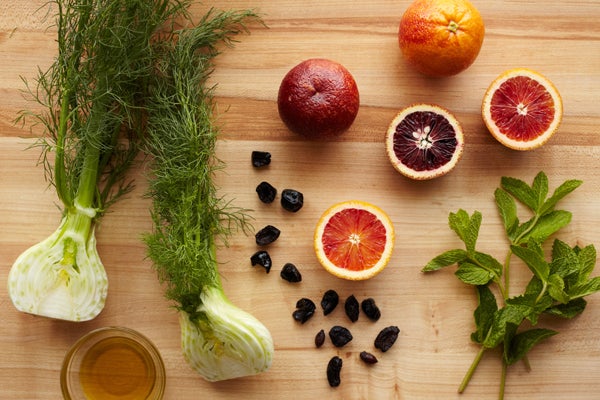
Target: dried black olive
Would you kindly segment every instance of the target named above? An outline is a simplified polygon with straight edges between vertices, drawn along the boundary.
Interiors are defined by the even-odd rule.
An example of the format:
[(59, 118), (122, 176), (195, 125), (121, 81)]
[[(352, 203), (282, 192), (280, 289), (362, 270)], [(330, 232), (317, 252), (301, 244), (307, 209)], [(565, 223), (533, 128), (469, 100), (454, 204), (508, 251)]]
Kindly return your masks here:
[(325, 333), (323, 329), (322, 329), (316, 334), (315, 339), (315, 345), (318, 349), (319, 348), (324, 344), (325, 338)]
[(327, 367), (327, 378), (330, 386), (335, 387), (339, 386), (341, 382), (340, 378), (340, 374), (343, 363), (342, 359), (337, 356), (333, 356), (330, 360)]
[(356, 322), (358, 320), (359, 316), (359, 305), (358, 301), (353, 294), (346, 299), (344, 306), (346, 314), (348, 317), (352, 322)]
[(283, 267), (281, 271), (280, 276), (285, 280), (292, 283), (301, 282), (302, 278), (301, 274), (294, 264), (290, 263), (286, 263)]
[(252, 255), (250, 261), (251, 259), (252, 266), (259, 265), (265, 268), (267, 274), (268, 273), (269, 273), (272, 266), (272, 261), (270, 256), (267, 251), (262, 250), (258, 251)]
[(351, 332), (347, 328), (340, 326), (335, 325), (331, 328), (329, 332), (329, 336), (334, 346), (339, 347), (343, 347), (353, 339)]
[(378, 359), (372, 354), (368, 352), (364, 351), (363, 350), (360, 354), (360, 359), (367, 364), (374, 364), (378, 362)]
[(267, 225), (255, 234), (256, 245), (262, 246), (267, 245), (277, 240), (280, 235), (280, 230), (272, 225)]
[(303, 204), (303, 194), (297, 190), (289, 189), (283, 189), (281, 199), (281, 204), (284, 209), (291, 212), (297, 212), (302, 208)]
[(277, 195), (277, 189), (267, 182), (263, 181), (256, 187), (256, 191), (260, 200), (264, 203), (272, 203)]
[(321, 306), (323, 309), (324, 315), (327, 315), (333, 311), (337, 306), (339, 302), (339, 297), (336, 291), (331, 289), (325, 292), (321, 301)]
[(379, 349), (383, 352), (388, 351), (393, 345), (397, 339), (400, 332), (399, 328), (396, 326), (388, 326), (380, 331), (374, 342), (375, 347)]
[(367, 298), (361, 302), (361, 307), (366, 316), (370, 319), (374, 321), (378, 321), (381, 316), (381, 313), (375, 302), (373, 298)]
[(255, 167), (260, 167), (269, 165), (271, 161), (271, 155), (269, 152), (261, 151), (252, 151), (251, 160), (252, 158), (252, 165)]
[(302, 298), (296, 302), (296, 309), (292, 315), (295, 320), (303, 324), (311, 318), (314, 314), (316, 307), (313, 301), (307, 298)]

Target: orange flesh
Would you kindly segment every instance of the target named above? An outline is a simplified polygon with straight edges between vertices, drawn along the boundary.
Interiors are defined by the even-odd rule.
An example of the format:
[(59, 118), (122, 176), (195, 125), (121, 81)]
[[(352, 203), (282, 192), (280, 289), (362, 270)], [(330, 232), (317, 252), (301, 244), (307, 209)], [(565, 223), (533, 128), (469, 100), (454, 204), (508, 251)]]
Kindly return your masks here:
[(326, 225), (322, 237), (323, 249), (327, 257), (332, 263), (341, 268), (356, 271), (366, 270), (371, 268), (380, 260), (386, 244), (387, 233), (383, 224), (370, 211), (354, 208), (349, 208), (341, 211), (332, 216)]
[(501, 133), (511, 139), (519, 141), (528, 141), (533, 140), (548, 130), (555, 116), (554, 101), (544, 86), (529, 77), (518, 76), (503, 82), (493, 95), (491, 102), (491, 116)]

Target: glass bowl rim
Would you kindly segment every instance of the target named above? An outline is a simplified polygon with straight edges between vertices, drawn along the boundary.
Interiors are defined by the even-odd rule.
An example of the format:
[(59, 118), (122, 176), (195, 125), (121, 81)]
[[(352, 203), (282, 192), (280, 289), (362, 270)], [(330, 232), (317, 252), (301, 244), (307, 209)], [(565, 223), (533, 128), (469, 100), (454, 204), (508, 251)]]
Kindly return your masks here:
[(61, 368), (60, 377), (61, 392), (65, 400), (69, 400), (73, 399), (69, 383), (71, 379), (70, 374), (72, 364), (78, 354), (87, 343), (99, 339), (113, 337), (124, 337), (133, 341), (140, 345), (152, 361), (154, 367), (156, 372), (155, 388), (157, 399), (161, 399), (164, 395), (166, 375), (164, 362), (161, 355), (156, 346), (150, 339), (138, 331), (127, 327), (114, 325), (97, 328), (86, 333), (74, 342), (67, 352), (63, 360)]

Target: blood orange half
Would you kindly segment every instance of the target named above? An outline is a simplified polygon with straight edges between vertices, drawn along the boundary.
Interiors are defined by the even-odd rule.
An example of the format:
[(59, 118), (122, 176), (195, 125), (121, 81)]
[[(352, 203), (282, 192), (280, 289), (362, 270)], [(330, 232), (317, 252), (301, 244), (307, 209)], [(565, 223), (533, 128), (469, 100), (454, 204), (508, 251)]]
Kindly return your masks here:
[(416, 104), (401, 110), (391, 122), (387, 131), (386, 140), (386, 146), (388, 157), (395, 169), (404, 175), (413, 179), (420, 180), (430, 179), (444, 175), (452, 170), (462, 155), (464, 144), (464, 137), (461, 125), (450, 112), (436, 105), (424, 104)]
[(385, 212), (378, 207), (366, 202), (353, 200), (335, 204), (324, 212), (317, 224), (314, 236), (314, 247), (318, 260), (326, 270), (337, 277), (349, 280), (366, 280), (380, 273), (386, 266), (391, 256), (394, 242), (394, 229), (391, 221)]
[(493, 81), (487, 90), (482, 103), (482, 117), (489, 131), (499, 142), (508, 147), (517, 150), (531, 150), (539, 147), (548, 141), (556, 131), (561, 122), (563, 109), (560, 95), (557, 89), (548, 79), (536, 72), (528, 69), (520, 68), (506, 71)]

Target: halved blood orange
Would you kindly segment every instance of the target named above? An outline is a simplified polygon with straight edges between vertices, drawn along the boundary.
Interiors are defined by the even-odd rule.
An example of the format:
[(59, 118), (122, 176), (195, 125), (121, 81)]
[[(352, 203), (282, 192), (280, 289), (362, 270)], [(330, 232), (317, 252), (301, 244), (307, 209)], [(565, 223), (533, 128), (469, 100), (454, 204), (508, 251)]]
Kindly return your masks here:
[(401, 110), (391, 122), (387, 131), (386, 140), (386, 146), (388, 157), (395, 169), (404, 175), (413, 179), (420, 180), (430, 179), (444, 175), (452, 170), (462, 155), (464, 144), (464, 137), (462, 127), (456, 118), (447, 110), (436, 105), (426, 104), (416, 104)]
[(391, 257), (394, 241), (394, 229), (391, 221), (385, 212), (378, 207), (366, 202), (354, 200), (339, 203), (332, 206), (324, 212), (317, 224), (314, 235), (314, 247), (318, 260), (326, 270), (335, 276), (349, 280), (365, 280), (375, 276), (383, 270)]
[(482, 113), (483, 119), (489, 131), (499, 142), (508, 147), (517, 150), (531, 150), (539, 147), (548, 141), (556, 131), (561, 122), (563, 109), (561, 96), (555, 86), (547, 78), (532, 70), (521, 68), (507, 70), (494, 80), (486, 91), (482, 104)]

